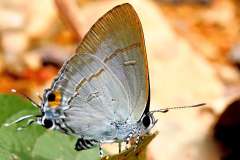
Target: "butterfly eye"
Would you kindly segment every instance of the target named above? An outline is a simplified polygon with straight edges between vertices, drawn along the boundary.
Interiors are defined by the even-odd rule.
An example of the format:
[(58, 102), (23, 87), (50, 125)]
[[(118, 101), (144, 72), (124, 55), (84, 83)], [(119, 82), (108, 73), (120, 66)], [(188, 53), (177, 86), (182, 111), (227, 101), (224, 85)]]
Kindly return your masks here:
[(53, 127), (54, 124), (52, 120), (48, 119), (44, 119), (43, 122), (43, 126), (48, 129)]
[(142, 122), (145, 128), (148, 128), (149, 127), (151, 123), (151, 119), (149, 115), (145, 115), (142, 120)]

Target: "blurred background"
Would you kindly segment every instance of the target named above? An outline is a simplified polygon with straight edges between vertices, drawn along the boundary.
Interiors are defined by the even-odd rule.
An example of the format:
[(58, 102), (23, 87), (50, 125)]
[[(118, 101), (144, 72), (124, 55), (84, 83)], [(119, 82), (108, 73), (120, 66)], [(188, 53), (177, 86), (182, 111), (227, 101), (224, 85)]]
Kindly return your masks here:
[[(204, 107), (181, 110), (172, 110), (165, 114), (157, 114), (158, 122), (153, 131), (159, 131), (158, 135), (148, 147), (147, 156), (149, 160), (217, 160), (222, 159), (227, 160), (240, 159), (240, 137), (240, 104), (239, 100), (240, 88), (240, 9), (240, 1), (236, 0), (131, 0), (127, 1), (119, 0), (38, 0), (27, 1), (13, 0), (0, 0), (0, 93), (7, 93), (14, 88), (20, 93), (25, 94), (40, 102), (36, 95), (42, 94), (44, 89), (49, 87), (54, 77), (65, 60), (74, 53), (76, 48), (88, 30), (102, 15), (115, 6), (127, 2), (133, 5), (139, 16), (143, 26), (147, 51), (151, 86), (151, 109), (207, 103)], [(111, 147), (106, 146), (107, 151), (111, 152)]]

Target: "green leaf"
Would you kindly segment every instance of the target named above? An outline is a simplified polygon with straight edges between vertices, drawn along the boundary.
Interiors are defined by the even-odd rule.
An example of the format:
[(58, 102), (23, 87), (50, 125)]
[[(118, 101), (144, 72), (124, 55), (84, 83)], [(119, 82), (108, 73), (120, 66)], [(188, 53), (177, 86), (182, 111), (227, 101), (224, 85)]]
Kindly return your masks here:
[[(85, 160), (89, 159), (94, 160), (100, 159), (99, 158), (98, 148), (88, 150), (84, 151), (78, 152), (74, 150), (73, 146), (75, 143), (75, 138), (72, 137), (67, 135), (60, 134), (56, 132), (48, 131), (50, 132), (46, 133), (37, 140), (35, 147), (33, 151), (33, 157), (37, 157), (41, 156), (46, 159), (50, 157), (52, 158), (50, 159), (63, 160)], [(48, 147), (43, 147), (43, 146), (47, 146)]]

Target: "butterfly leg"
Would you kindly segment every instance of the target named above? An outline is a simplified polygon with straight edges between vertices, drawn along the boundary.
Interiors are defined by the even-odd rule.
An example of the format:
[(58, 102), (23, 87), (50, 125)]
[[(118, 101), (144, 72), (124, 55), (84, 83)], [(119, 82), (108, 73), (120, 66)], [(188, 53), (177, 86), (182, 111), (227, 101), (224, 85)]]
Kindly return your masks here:
[(126, 139), (126, 144), (125, 149), (128, 150), (128, 146), (131, 138), (132, 138), (133, 134), (131, 132)]
[(126, 141), (125, 144), (125, 150), (128, 150), (128, 143), (130, 142)]
[(125, 146), (126, 150), (128, 150), (128, 146), (131, 139), (135, 134), (136, 133), (136, 129), (133, 129), (129, 134), (126, 139), (126, 148)]
[(122, 148), (121, 142), (118, 142), (118, 145), (119, 153), (121, 153), (121, 146)]
[(100, 158), (103, 158), (103, 152), (102, 145), (103, 144), (99, 143), (99, 152)]
[(140, 139), (140, 134), (138, 132), (134, 146), (134, 152), (136, 150)]

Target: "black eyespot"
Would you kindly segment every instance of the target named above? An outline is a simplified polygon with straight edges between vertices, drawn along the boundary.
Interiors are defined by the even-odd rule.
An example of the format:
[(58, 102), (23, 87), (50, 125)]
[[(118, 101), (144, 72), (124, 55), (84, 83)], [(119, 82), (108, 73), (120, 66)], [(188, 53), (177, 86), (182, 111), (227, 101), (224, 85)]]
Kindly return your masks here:
[(53, 125), (53, 121), (48, 119), (45, 119), (43, 122), (43, 126), (48, 129), (52, 127)]
[(147, 115), (143, 117), (142, 122), (144, 126), (144, 127), (148, 128), (150, 126), (151, 122), (151, 120), (149, 115)]
[(53, 93), (50, 93), (47, 98), (48, 98), (48, 101), (53, 102), (51, 101), (55, 101), (56, 97), (57, 96)]

